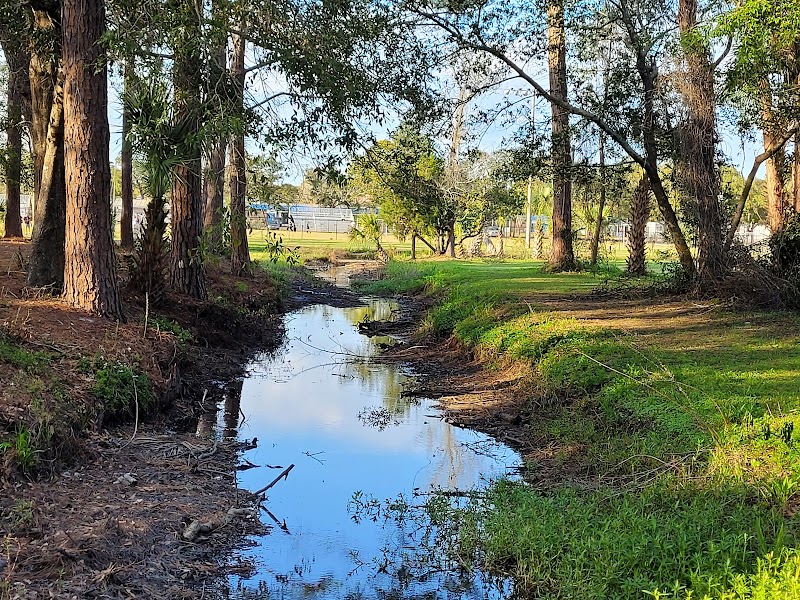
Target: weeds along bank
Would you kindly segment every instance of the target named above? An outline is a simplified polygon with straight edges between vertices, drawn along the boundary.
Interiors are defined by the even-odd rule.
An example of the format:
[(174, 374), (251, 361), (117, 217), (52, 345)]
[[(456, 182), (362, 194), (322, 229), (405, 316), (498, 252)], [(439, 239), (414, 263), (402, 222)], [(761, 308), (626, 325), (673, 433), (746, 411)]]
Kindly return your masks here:
[(458, 531), (445, 545), (461, 561), (513, 576), (522, 598), (800, 598), (800, 559), (797, 512), (800, 507), (800, 432), (794, 429), (800, 402), (800, 319), (794, 314), (741, 312), (709, 303), (664, 298), (632, 301), (594, 299), (586, 293), (602, 281), (589, 274), (544, 274), (534, 262), (445, 262), (420, 263), (391, 262), (382, 279), (362, 286), (371, 293), (425, 295), (435, 302), (419, 326), (434, 354), (442, 344), (430, 343), (451, 337), (482, 362), (489, 381), (493, 370), (518, 364), (529, 374), (509, 391), (507, 405), (494, 405), (495, 426), (513, 431), (508, 440), (526, 456), (528, 484), (499, 481), (483, 497), (457, 509), (437, 498), (428, 507), (442, 531)]
[[(204, 583), (219, 581), (222, 553), (260, 526), (255, 518), (226, 519), (227, 511), (252, 499), (236, 488), (233, 476), (239, 448), (196, 435), (198, 419), (221, 399), (237, 393), (236, 380), (251, 353), (277, 345), (283, 336), (282, 316), (290, 285), (288, 270), (274, 264), (247, 277), (232, 277), (224, 259), (208, 263), (209, 299), (203, 302), (174, 294), (156, 307), (128, 290), (123, 295), (126, 321), (118, 324), (73, 310), (58, 299), (25, 287), (26, 243), (4, 241), (0, 243), (0, 544), (0, 598), (127, 596), (146, 598), (197, 598)], [(195, 520), (226, 524), (203, 540), (184, 541), (186, 527)], [(120, 277), (124, 286), (126, 275), (122, 259)]]

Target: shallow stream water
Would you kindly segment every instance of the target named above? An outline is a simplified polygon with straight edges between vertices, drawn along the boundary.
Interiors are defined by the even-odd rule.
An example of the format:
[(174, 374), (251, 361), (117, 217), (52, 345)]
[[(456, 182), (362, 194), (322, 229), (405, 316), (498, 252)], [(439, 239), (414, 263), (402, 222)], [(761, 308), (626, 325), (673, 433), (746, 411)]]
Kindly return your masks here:
[(283, 347), (254, 361), (242, 386), (240, 408), (229, 402), (219, 424), (222, 434), (249, 440), (257, 437), (258, 447), (245, 453), (243, 458), (259, 466), (240, 473), (239, 485), (253, 491), (265, 486), (290, 464), (296, 465), (287, 478), (269, 490), (263, 522), (274, 525), (270, 534), (254, 539), (254, 545), (239, 554), (257, 564), (254, 576), (232, 580), (234, 589), (258, 591), (257, 597), (296, 599), (508, 598), (511, 585), (481, 576), (436, 569), (415, 569), (415, 565), (428, 564), (430, 549), (419, 545), (419, 523), (367, 518), (358, 510), (371, 502), (403, 497), (412, 504), (422, 504), (427, 493), (436, 490), (467, 490), (484, 486), (489, 479), (512, 474), (521, 462), (516, 453), (485, 435), (446, 424), (431, 400), (402, 397), (403, 389), (414, 377), (395, 365), (369, 361), (388, 339), (359, 335), (357, 324), (364, 319), (381, 320), (392, 318), (398, 307), (390, 301), (372, 300), (360, 308), (334, 308), (322, 305), (309, 306), (289, 314), (286, 319), (286, 338)]

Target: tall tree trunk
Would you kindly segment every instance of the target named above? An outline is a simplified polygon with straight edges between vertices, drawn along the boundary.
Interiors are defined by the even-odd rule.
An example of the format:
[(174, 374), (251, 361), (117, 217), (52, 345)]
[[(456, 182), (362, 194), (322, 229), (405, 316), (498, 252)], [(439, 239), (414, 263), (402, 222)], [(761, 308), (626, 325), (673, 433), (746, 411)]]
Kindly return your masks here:
[(598, 212), (592, 239), (591, 248), (590, 263), (592, 266), (596, 265), (603, 221), (603, 215), (606, 199), (606, 176), (605, 153), (605, 136), (601, 131), (599, 139), (599, 158), (600, 180), (600, 192)]
[(84, 310), (115, 319), (123, 319), (117, 283), (110, 198), (111, 178), (109, 159), (110, 136), (107, 112), (108, 102), (106, 58), (100, 40), (106, 30), (104, 0), (63, 0), (63, 37), (62, 58), (64, 69), (64, 134), (66, 190), (67, 194), (64, 293), (67, 302)]
[[(781, 165), (784, 160), (783, 152), (780, 152), (766, 160), (766, 181), (767, 205), (768, 219), (770, 230), (774, 233), (780, 230), (783, 225), (786, 206), (786, 192), (784, 186), (783, 172)], [(764, 136), (764, 147), (766, 151), (771, 147), (774, 141), (774, 136), (768, 133), (765, 129)]]
[[(213, 141), (207, 155), (207, 163), (204, 169), (203, 195), (204, 199), (204, 228), (212, 250), (216, 252), (222, 252), (227, 249), (222, 247), (223, 238), (221, 225), (222, 221), (225, 175), (225, 168), (227, 144), (227, 136), (221, 135), (218, 140)], [(212, 50), (209, 65), (210, 73), (209, 77), (213, 90), (223, 90), (225, 77), (227, 70), (227, 58), (226, 54), (227, 34), (220, 34)], [(212, 9), (217, 20), (223, 19), (220, 0), (213, 0)]]
[[(171, 231), (170, 284), (176, 291), (201, 299), (206, 297), (204, 266), (200, 250), (203, 210), (201, 179), (201, 158), (199, 146), (194, 156), (174, 169), (171, 202)], [(185, 0), (175, 0), (172, 4), (177, 14), (181, 15), (186, 38), (175, 49), (173, 68), (174, 100), (176, 119), (188, 118), (192, 122), (190, 136), (199, 130), (199, 102), (202, 81), (200, 52), (197, 41), (201, 36), (199, 17), (192, 2)]]
[(650, 190), (647, 178), (644, 174), (635, 189), (631, 203), (631, 211), (630, 215), (631, 229), (628, 239), (629, 256), (627, 262), (627, 271), (633, 275), (646, 275), (646, 227), (650, 212)]
[[(232, 271), (237, 274), (241, 274), (247, 270), (250, 260), (247, 232), (246, 211), (246, 167), (245, 142), (244, 129), (234, 135), (231, 140), (230, 156), (231, 170), (230, 188), (231, 192), (230, 207), (231, 231), (231, 259)], [(245, 62), (246, 40), (242, 35), (234, 35), (232, 39), (231, 68), (231, 76), (233, 80), (236, 97), (236, 111), (240, 114), (244, 113)], [(246, 25), (243, 21), (240, 26), (243, 30)]]
[(679, 170), (682, 183), (690, 197), (697, 202), (699, 238), (698, 274), (701, 280), (715, 280), (723, 274), (725, 267), (723, 251), (722, 222), (719, 203), (720, 185), (715, 159), (717, 139), (716, 100), (714, 89), (713, 67), (710, 60), (707, 44), (702, 42), (696, 30), (697, 22), (697, 0), (680, 0), (678, 14), (679, 26), (683, 39), (686, 68), (686, 77), (682, 84), (682, 92), (688, 112), (686, 120), (682, 128), (682, 144)]
[(412, 233), (411, 238), (411, 260), (416, 260), (416, 234)]
[[(693, 257), (661, 179), (658, 166), (658, 144), (656, 136), (655, 109), (656, 82), (657, 70), (655, 65), (644, 50), (637, 49), (637, 71), (643, 84), (644, 94), (642, 132), (643, 144), (645, 151), (644, 169), (661, 214), (676, 250), (681, 265), (686, 274), (690, 279), (695, 277), (696, 271)], [(625, 17), (630, 20), (630, 15)]]
[(35, 222), (27, 281), (31, 287), (50, 287), (55, 291), (60, 291), (63, 285), (64, 264), (65, 216), (66, 205), (64, 171), (63, 124), (63, 73), (60, 67), (60, 44), (61, 40), (60, 11), (57, 6), (53, 11), (34, 10), (32, 14), (33, 35), (39, 42), (31, 56), (29, 76), (31, 89), (31, 126), (30, 130), (34, 159)]
[[(551, 102), (552, 122), (553, 203), (552, 228), (552, 244), (549, 262), (550, 269), (556, 271), (572, 270), (575, 266), (572, 238), (572, 189), (571, 172), (572, 162), (569, 126), (569, 111)], [(550, 93), (558, 99), (567, 100), (566, 37), (563, 0), (550, 0), (547, 13), (548, 41), (548, 58)]]
[(796, 133), (794, 137), (793, 169), (793, 204), (795, 212), (800, 213), (800, 133)]
[[(121, 194), (122, 208), (120, 221), (121, 237), (121, 248), (132, 249), (134, 245), (133, 220), (133, 204), (132, 149), (129, 137), (131, 129), (130, 116), (128, 110), (124, 107), (122, 118), (122, 133), (121, 170)], [(124, 85), (127, 93), (133, 74), (133, 58), (126, 59), (124, 70)]]
[(21, 188), (20, 183), (22, 167), (22, 135), (25, 107), (26, 87), (29, 94), (29, 82), (28, 73), (30, 58), (21, 48), (20, 44), (14, 44), (4, 40), (2, 45), (8, 68), (6, 131), (7, 140), (5, 170), (6, 192), (5, 238), (23, 237), (20, 202)]

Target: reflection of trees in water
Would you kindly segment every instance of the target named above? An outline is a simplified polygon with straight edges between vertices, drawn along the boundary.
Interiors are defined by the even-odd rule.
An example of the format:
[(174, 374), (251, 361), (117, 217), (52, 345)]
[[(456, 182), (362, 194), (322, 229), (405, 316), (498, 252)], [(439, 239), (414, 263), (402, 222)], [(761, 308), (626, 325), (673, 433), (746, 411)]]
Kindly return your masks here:
[(243, 384), (243, 380), (233, 381), (228, 387), (224, 399), (224, 407), (223, 420), (224, 426), (222, 434), (223, 438), (233, 438), (237, 437)]
[(344, 309), (343, 312), (347, 319), (355, 326), (366, 319), (370, 321), (386, 321), (396, 319), (399, 308), (399, 304), (395, 301), (383, 299), (370, 301), (367, 306)]
[[(425, 572), (419, 570), (421, 557), (407, 551), (401, 556), (390, 557), (400, 561), (387, 567), (385, 561), (390, 558), (387, 554), (356, 567), (357, 570), (368, 566), (354, 585), (352, 576), (345, 581), (339, 581), (327, 574), (316, 581), (305, 581), (297, 576), (297, 568), (288, 574), (274, 574), (274, 582), (260, 581), (256, 586), (250, 587), (240, 583), (234, 590), (229, 591), (226, 597), (232, 600), (266, 600), (272, 598), (310, 599), (329, 598), (334, 594), (343, 600), (483, 600), (507, 598), (509, 592), (501, 582), (495, 582), (487, 576), (471, 574), (455, 567), (444, 569), (438, 567), (433, 570)], [(392, 581), (383, 586), (373, 579), (375, 573), (369, 571), (381, 568), (383, 573), (388, 573)], [(423, 561), (428, 564), (431, 558), (429, 554)], [(429, 553), (430, 549), (425, 547), (424, 552)]]

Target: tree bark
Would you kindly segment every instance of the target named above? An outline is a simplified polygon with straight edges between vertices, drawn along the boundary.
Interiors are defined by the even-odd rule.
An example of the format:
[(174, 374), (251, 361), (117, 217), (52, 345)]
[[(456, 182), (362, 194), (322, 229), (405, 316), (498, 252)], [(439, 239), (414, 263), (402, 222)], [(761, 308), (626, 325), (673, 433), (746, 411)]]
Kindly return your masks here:
[(627, 272), (640, 276), (646, 274), (646, 227), (650, 212), (650, 191), (647, 178), (643, 175), (635, 189), (632, 201), (630, 218), (631, 224), (631, 229), (628, 239), (629, 256), (627, 262)]
[[(231, 191), (230, 208), (231, 230), (231, 261), (232, 271), (236, 274), (243, 274), (248, 268), (250, 259), (247, 235), (246, 208), (246, 169), (245, 140), (244, 129), (232, 136), (230, 152), (231, 173), (230, 186)], [(243, 116), (244, 110), (245, 64), (246, 41), (242, 35), (234, 34), (232, 40), (231, 67), (231, 75), (234, 85), (236, 97), (236, 111)], [(245, 28), (246, 24), (241, 22), (241, 29)]]
[[(216, 252), (221, 252), (225, 250), (222, 246), (223, 239), (221, 226), (223, 209), (227, 142), (227, 136), (223, 135), (213, 142), (207, 156), (207, 162), (204, 172), (203, 194), (204, 198), (204, 226), (211, 248)], [(225, 76), (227, 69), (227, 59), (226, 55), (227, 35), (218, 40), (211, 53), (210, 68), (210, 79), (214, 93), (223, 93)], [(222, 19), (219, 0), (212, 3), (212, 9), (215, 13), (217, 21)]]
[(32, 10), (32, 34), (39, 42), (31, 56), (29, 76), (31, 91), (31, 124), (30, 131), (34, 162), (34, 227), (27, 283), (34, 287), (50, 287), (55, 291), (60, 291), (63, 285), (64, 263), (65, 213), (66, 208), (64, 170), (63, 125), (63, 74), (59, 63), (61, 35), (59, 6), (50, 12), (43, 10)]
[(64, 290), (64, 299), (77, 308), (118, 320), (123, 318), (117, 283), (110, 200), (111, 178), (109, 160), (110, 138), (107, 112), (108, 100), (106, 58), (100, 40), (106, 30), (104, 0), (63, 0), (62, 22), (63, 34), (62, 58), (64, 69), (64, 135), (66, 191), (67, 197)]
[(686, 76), (681, 85), (681, 90), (688, 112), (686, 120), (681, 130), (682, 138), (679, 174), (686, 192), (697, 203), (698, 215), (698, 274), (701, 280), (712, 281), (723, 275), (725, 267), (723, 252), (722, 223), (719, 203), (720, 185), (715, 159), (717, 139), (716, 100), (714, 89), (713, 67), (710, 60), (707, 44), (701, 40), (697, 32), (697, 0), (680, 0), (678, 12), (679, 27), (683, 40), (686, 69)]
[(800, 132), (794, 135), (793, 171), (793, 203), (795, 212), (800, 213)]
[[(38, 175), (38, 189), (36, 197), (35, 220), (27, 282), (32, 287), (50, 287), (55, 291), (61, 291), (63, 286), (66, 203), (64, 151), (63, 76), (59, 74), (52, 96), (47, 133), (41, 155), (35, 155), (35, 161), (40, 163), (40, 168), (35, 171)], [(45, 116), (37, 113), (34, 108), (34, 125)], [(39, 104), (40, 109), (44, 109), (44, 104)]]
[[(783, 161), (782, 152), (766, 160), (766, 183), (768, 218), (770, 230), (774, 233), (780, 230), (783, 224), (786, 206), (786, 195), (784, 187), (783, 173), (780, 166)], [(765, 130), (763, 137), (765, 151), (769, 149), (774, 143), (774, 136)]]
[[(170, 284), (177, 291), (202, 300), (206, 297), (204, 266), (200, 251), (203, 210), (201, 178), (201, 157), (199, 145), (192, 157), (174, 168), (171, 201), (171, 229)], [(199, 47), (196, 41), (201, 37), (199, 18), (193, 3), (186, 0), (176, 0), (171, 4), (182, 21), (185, 38), (182, 43), (176, 45), (173, 64), (174, 101), (176, 119), (186, 118), (190, 121), (189, 136), (199, 130), (199, 103), (202, 79)]]
[[(120, 221), (121, 237), (121, 248), (132, 249), (134, 245), (133, 220), (133, 194), (132, 149), (129, 137), (131, 129), (130, 114), (124, 107), (122, 118), (121, 189), (122, 208)], [(124, 85), (127, 92), (133, 73), (133, 59), (129, 58), (125, 63), (124, 72)]]
[(28, 73), (30, 58), (23, 50), (21, 44), (12, 42), (3, 36), (2, 45), (8, 68), (6, 131), (7, 141), (5, 170), (6, 192), (5, 238), (23, 237), (21, 214), (21, 187), (20, 182), (22, 170), (22, 137), (24, 114), (30, 110), (28, 100), (28, 110), (25, 109), (25, 100), (30, 88)]
[(416, 234), (412, 233), (411, 238), (411, 260), (416, 260)]
[[(554, 271), (571, 270), (575, 268), (575, 263), (572, 240), (572, 188), (571, 173), (572, 161), (569, 125), (569, 111), (555, 103), (551, 103), (552, 121), (553, 204), (552, 227), (552, 244), (549, 262), (549, 268)], [(547, 13), (548, 43), (548, 58), (550, 93), (553, 97), (567, 101), (566, 44), (563, 0), (550, 0)]]

